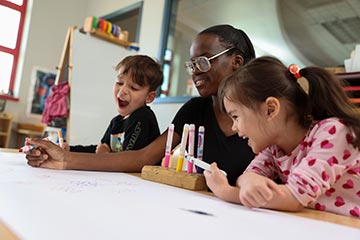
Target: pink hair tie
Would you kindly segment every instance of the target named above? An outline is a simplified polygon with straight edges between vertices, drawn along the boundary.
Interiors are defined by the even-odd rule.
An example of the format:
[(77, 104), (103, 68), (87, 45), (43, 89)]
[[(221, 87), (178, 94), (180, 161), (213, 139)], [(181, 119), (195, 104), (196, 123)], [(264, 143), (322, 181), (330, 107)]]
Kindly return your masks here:
[(291, 64), (288, 69), (289, 69), (290, 73), (292, 73), (295, 77), (297, 79), (301, 78), (301, 76), (299, 72), (300, 70), (299, 66), (295, 64)]

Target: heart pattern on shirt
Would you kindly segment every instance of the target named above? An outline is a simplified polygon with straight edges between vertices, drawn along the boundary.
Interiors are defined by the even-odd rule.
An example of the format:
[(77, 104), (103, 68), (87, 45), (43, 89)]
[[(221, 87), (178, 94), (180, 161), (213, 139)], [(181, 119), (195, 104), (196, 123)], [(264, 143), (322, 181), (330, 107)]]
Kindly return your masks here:
[(315, 206), (316, 211), (317, 210), (324, 211), (326, 210), (326, 206), (319, 203), (316, 203)]
[(286, 170), (282, 173), (286, 176), (288, 176), (290, 173), (290, 171), (288, 170)]
[(299, 158), (295, 157), (293, 159), (293, 165), (297, 165), (298, 161), (298, 159)]
[(334, 202), (335, 206), (340, 207), (344, 205), (345, 203), (344, 199), (340, 196), (337, 196), (336, 199), (335, 204)]
[(329, 175), (325, 172), (327, 171), (323, 171), (321, 174), (323, 180), (326, 181), (329, 179)]
[(309, 144), (305, 141), (304, 141), (300, 143), (300, 150), (303, 151), (304, 151), (304, 150), (308, 145)]
[(352, 189), (354, 186), (353, 182), (350, 178), (349, 180), (347, 180), (345, 184), (342, 185), (344, 189)]
[(331, 156), (333, 157), (330, 157), (327, 161), (330, 166), (333, 166), (334, 164), (338, 164), (338, 161), (336, 157), (335, 156)]
[(330, 142), (327, 140), (323, 140), (325, 141), (322, 141), (320, 145), (322, 147), (320, 148), (328, 149), (333, 148), (334, 145)]
[(329, 129), (328, 133), (329, 131), (329, 135), (330, 134), (332, 135), (336, 133), (336, 128), (337, 127), (333, 126)]
[(329, 197), (331, 196), (331, 194), (335, 192), (335, 189), (333, 188), (329, 188), (331, 189), (326, 190), (325, 195)]
[(317, 159), (310, 159), (308, 162), (309, 167), (310, 166), (313, 166), (315, 164), (316, 160)]
[(359, 208), (355, 206), (354, 208), (349, 211), (350, 215), (357, 217), (360, 217), (360, 212)]
[(351, 155), (350, 151), (346, 149), (345, 151), (344, 149), (343, 160), (347, 160)]
[(353, 138), (350, 134), (346, 134), (346, 140), (349, 145), (352, 141), (353, 139)]

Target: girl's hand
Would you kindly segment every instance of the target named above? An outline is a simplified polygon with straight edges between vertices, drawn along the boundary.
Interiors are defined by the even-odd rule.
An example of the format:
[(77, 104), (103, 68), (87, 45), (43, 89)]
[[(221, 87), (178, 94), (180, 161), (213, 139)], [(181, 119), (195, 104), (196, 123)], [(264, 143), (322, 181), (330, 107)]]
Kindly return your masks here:
[(236, 203), (240, 203), (239, 197), (239, 189), (236, 187), (229, 185), (228, 181), (226, 177), (220, 169), (218, 168), (216, 163), (213, 163), (209, 166), (211, 167), (211, 171), (204, 170), (204, 174), (207, 185), (214, 194), (214, 195), (223, 200)]
[(94, 153), (98, 154), (103, 153), (107, 153), (111, 152), (111, 150), (109, 146), (107, 144), (103, 143), (103, 144), (101, 143), (97, 145), (96, 152)]
[(26, 158), (30, 166), (54, 169), (66, 169), (66, 163), (65, 158), (66, 158), (65, 154), (69, 152), (62, 149), (57, 145), (50, 141), (27, 138), (25, 140), (25, 144), (31, 144), (36, 146), (36, 148), (26, 153)]
[(242, 204), (246, 206), (251, 208), (266, 207), (269, 202), (273, 200), (274, 196), (278, 195), (283, 195), (285, 194), (281, 191), (281, 187), (272, 180), (268, 178), (252, 172), (247, 172), (240, 176), (236, 184), (240, 187), (239, 197)]

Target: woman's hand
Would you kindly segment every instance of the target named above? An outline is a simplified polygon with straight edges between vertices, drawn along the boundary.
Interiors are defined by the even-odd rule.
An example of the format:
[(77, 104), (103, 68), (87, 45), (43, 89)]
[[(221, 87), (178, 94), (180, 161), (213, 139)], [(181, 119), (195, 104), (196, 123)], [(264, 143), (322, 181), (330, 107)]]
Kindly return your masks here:
[(237, 181), (237, 185), (240, 189), (239, 197), (242, 204), (246, 206), (251, 208), (266, 207), (273, 199), (277, 194), (284, 195), (281, 189), (281, 187), (272, 180), (268, 178), (252, 172), (247, 172), (241, 175)]
[(66, 169), (65, 155), (69, 153), (50, 141), (27, 138), (26, 137), (25, 142), (26, 145), (30, 144), (36, 146), (36, 148), (26, 153), (26, 158), (30, 166), (54, 169)]
[(239, 189), (236, 187), (229, 185), (228, 181), (226, 177), (220, 169), (218, 168), (216, 163), (213, 163), (209, 166), (211, 167), (211, 171), (204, 170), (204, 174), (207, 185), (214, 194), (216, 196), (221, 199), (229, 202), (240, 203), (239, 196)]

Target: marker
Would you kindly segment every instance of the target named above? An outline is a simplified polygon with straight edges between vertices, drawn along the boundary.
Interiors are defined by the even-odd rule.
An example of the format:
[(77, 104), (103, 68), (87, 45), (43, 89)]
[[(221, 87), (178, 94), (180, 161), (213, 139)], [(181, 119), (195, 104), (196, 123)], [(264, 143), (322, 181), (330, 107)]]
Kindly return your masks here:
[(26, 153), (34, 149), (36, 147), (33, 145), (25, 145), (19, 149), (19, 152), (23, 152)]
[[(187, 161), (190, 161), (191, 162), (197, 166), (203, 169), (211, 172), (210, 166), (211, 165), (203, 161), (193, 157), (187, 156), (186, 157)], [(227, 175), (226, 171), (220, 170), (226, 177)]]
[(183, 162), (184, 158), (186, 145), (187, 141), (189, 128), (189, 124), (184, 124), (182, 136), (181, 142), (180, 151), (177, 164), (176, 171), (178, 172), (182, 171)]
[(58, 130), (58, 133), (59, 145), (62, 149), (63, 148), (64, 138), (63, 140), (62, 131), (60, 130)]
[(167, 139), (165, 151), (164, 166), (164, 168), (168, 168), (169, 166), (169, 162), (171, 154), (172, 143), (174, 130), (174, 124), (170, 124), (169, 129), (168, 127)]
[[(23, 152), (26, 153), (36, 148), (36, 146), (32, 144), (28, 144), (26, 145), (25, 145), (19, 149), (19, 152)], [(49, 141), (49, 139), (50, 138), (46, 137), (41, 140), (44, 140)]]
[[(194, 156), (194, 146), (195, 130), (195, 126), (194, 124), (190, 124), (189, 129), (188, 150), (188, 155), (192, 157)], [(193, 171), (193, 163), (188, 161), (187, 164), (187, 171), (188, 173), (192, 173)]]
[[(199, 126), (198, 133), (198, 140), (197, 153), (197, 157), (199, 160), (203, 160), (203, 154), (204, 138), (205, 130), (204, 126)], [(196, 169), (198, 173), (202, 172), (196, 165)]]

